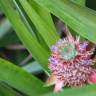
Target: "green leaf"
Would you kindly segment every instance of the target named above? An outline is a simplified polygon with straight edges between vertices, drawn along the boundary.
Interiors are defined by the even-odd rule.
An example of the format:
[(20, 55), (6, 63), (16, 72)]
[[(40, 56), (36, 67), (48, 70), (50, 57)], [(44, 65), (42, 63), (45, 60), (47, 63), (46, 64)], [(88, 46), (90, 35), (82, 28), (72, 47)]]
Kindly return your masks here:
[(68, 0), (63, 0), (63, 2), (58, 0), (59, 1), (53, 0), (33, 0), (35, 1), (39, 4), (43, 6), (52, 13), (59, 18), (64, 22), (70, 26), (71, 28), (77, 32), (82, 36), (86, 38), (94, 43), (96, 42), (96, 31), (95, 33), (96, 29), (96, 11), (95, 13), (89, 9), (85, 7), (80, 6)]
[(58, 39), (58, 36), (56, 35), (59, 35), (55, 33), (57, 33), (56, 30), (55, 26), (54, 26), (52, 18), (50, 14), (46, 9), (47, 8), (45, 8), (41, 6), (37, 3), (32, 0), (29, 0), (30, 5), (31, 5), (38, 14), (39, 16), (40, 14), (41, 19), (44, 20), (45, 23), (49, 26), (52, 31), (53, 29), (53, 35), (54, 33), (57, 37)]
[(42, 95), (43, 96), (95, 96), (96, 94), (96, 85), (89, 85), (91, 86), (87, 86), (79, 88), (75, 88), (65, 89), (61, 92), (57, 94), (53, 94), (53, 93)]
[(50, 48), (53, 44), (57, 43), (56, 42), (59, 38), (58, 34), (57, 36), (55, 31), (55, 33), (54, 34), (54, 30), (52, 30), (50, 26), (47, 26), (50, 24), (47, 25), (41, 18), (38, 14), (34, 9), (31, 5), (30, 7), (30, 4), (25, 0), (19, 0), (26, 13), (29, 17), (37, 29), (38, 31), (44, 39), (47, 44), (49, 47)]
[[(50, 33), (53, 38), (55, 34), (55, 37), (58, 38), (59, 36), (56, 31), (56, 29), (53, 23), (53, 21), (51, 15), (46, 9), (46, 8), (43, 7), (38, 4), (32, 0), (29, 0), (29, 5), (30, 3), (31, 7), (35, 8), (34, 9), (40, 17), (44, 22), (46, 24), (48, 24), (46, 25), (50, 27), (49, 28), (53, 31), (47, 33)], [(39, 41), (42, 39), (40, 33), (39, 35), (39, 31), (37, 34), (39, 38), (41, 38)], [(46, 32), (47, 32), (47, 31), (46, 30)], [(50, 39), (50, 38), (49, 37), (49, 39)], [(42, 44), (42, 43), (41, 42), (41, 44)]]
[(17, 95), (15, 91), (11, 90), (13, 89), (11, 88), (10, 87), (5, 85), (6, 84), (0, 83), (0, 95), (3, 96), (16, 96)]
[[(23, 22), (25, 24), (34, 37), (35, 39), (38, 39), (36, 38), (35, 32), (34, 32), (35, 30), (33, 28), (31, 28), (30, 24), (29, 25), (28, 18), (26, 17), (26, 15), (21, 5), (20, 5), (20, 3), (18, 2), (18, 0), (13, 0), (13, 2), (17, 10), (18, 10), (19, 13)], [(34, 30), (34, 31), (33, 30)]]
[(7, 16), (11, 23), (15, 31), (22, 42), (29, 51), (29, 52), (33, 54), (32, 55), (39, 63), (40, 64), (41, 64), (44, 69), (48, 69), (47, 65), (48, 63), (49, 52), (48, 52), (43, 48), (42, 47), (37, 41), (34, 37), (28, 30), (25, 26), (20, 17), (18, 13), (14, 8), (12, 0), (0, 0), (1, 6), (6, 16)]
[(28, 16), (27, 15), (21, 5), (19, 1), (17, 0), (13, 0), (14, 3), (19, 13), (24, 24), (25, 24), (28, 29), (32, 34), (35, 38), (35, 39), (39, 40), (38, 41), (42, 46), (43, 47), (48, 50), (49, 50), (47, 45), (41, 36), (37, 31), (35, 27)]
[[(20, 91), (21, 91), (29, 96), (41, 96), (39, 95), (45, 93), (49, 91), (49, 89), (43, 87), (43, 83), (38, 79), (35, 78), (35, 77), (28, 73), (23, 70), (15, 65), (7, 61), (4, 61), (6, 60), (0, 58), (0, 80), (4, 82), (9, 84), (11, 86), (19, 90)], [(38, 81), (38, 85), (37, 83)]]
[(86, 0), (70, 0), (73, 2), (82, 6), (85, 6), (86, 2)]

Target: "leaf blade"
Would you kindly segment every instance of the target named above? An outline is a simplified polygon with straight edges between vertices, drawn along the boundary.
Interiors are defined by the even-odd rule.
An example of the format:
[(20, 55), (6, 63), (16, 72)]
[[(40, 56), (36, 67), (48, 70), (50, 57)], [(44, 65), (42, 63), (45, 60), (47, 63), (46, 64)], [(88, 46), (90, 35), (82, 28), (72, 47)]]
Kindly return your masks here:
[[(32, 52), (33, 57), (40, 63), (38, 64), (41, 64), (44, 69), (48, 70), (47, 63), (48, 65), (48, 62), (49, 52), (47, 51), (43, 48), (42, 47), (37, 41), (36, 39), (35, 41), (35, 39), (25, 26), (22, 22), (18, 14), (18, 13), (11, 4), (12, 2), (13, 4), (12, 0), (10, 0), (10, 2), (7, 0), (0, 0), (1, 6), (6, 15), (10, 21), (16, 33), (22, 42), (28, 50), (31, 54)], [(7, 2), (7, 6), (6, 4)]]
[[(33, 76), (20, 68), (13, 64), (8, 61), (4, 60), (5, 59), (0, 58), (0, 80), (7, 83), (13, 87), (19, 90), (20, 91), (21, 91), (30, 96), (33, 96), (33, 94), (36, 96), (37, 96), (44, 93), (48, 92), (49, 90), (44, 88), (43, 86), (43, 82), (42, 82), (38, 79)], [(17, 79), (18, 77), (18, 81)], [(38, 85), (37, 83), (38, 81)]]
[(13, 88), (10, 88), (4, 84), (0, 83), (0, 95), (3, 96), (16, 96), (18, 94), (16, 92), (11, 89)]
[[(95, 15), (96, 17), (96, 12), (92, 13), (94, 12), (89, 9), (85, 7), (83, 7), (71, 2), (72, 1), (64, 0), (62, 1), (64, 2), (59, 1), (55, 2), (55, 0), (50, 0), (52, 1), (48, 0), (44, 1), (46, 0), (33, 0), (35, 1), (39, 4), (43, 6), (52, 13), (59, 18), (64, 22), (67, 24), (78, 33), (82, 36), (86, 38), (94, 43), (96, 42), (96, 35), (95, 30), (96, 32), (96, 26), (95, 28), (96, 24), (96, 20)], [(55, 4), (55, 6), (52, 5)]]
[(88, 86), (84, 86), (80, 88), (75, 88), (67, 89), (61, 90), (63, 91), (57, 94), (51, 93), (43, 95), (44, 96), (77, 96), (78, 93), (78, 96), (95, 96), (96, 94), (96, 90), (95, 92), (96, 86), (96, 85), (92, 85)]
[(26, 13), (34, 24), (38, 31), (44, 39), (47, 44), (48, 44), (49, 48), (59, 39), (59, 36), (57, 35), (55, 35), (55, 32), (54, 34), (52, 29), (50, 29), (49, 25), (48, 27), (46, 23), (44, 23), (44, 22), (37, 13), (31, 5), (30, 7), (30, 4), (25, 0), (20, 0), (20, 2), (22, 6), (26, 12)]

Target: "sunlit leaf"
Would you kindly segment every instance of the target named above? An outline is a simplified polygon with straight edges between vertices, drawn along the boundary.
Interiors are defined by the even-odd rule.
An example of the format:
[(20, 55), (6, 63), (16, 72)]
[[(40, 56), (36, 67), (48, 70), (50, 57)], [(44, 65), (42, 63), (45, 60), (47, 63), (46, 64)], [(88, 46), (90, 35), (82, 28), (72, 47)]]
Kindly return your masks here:
[[(40, 64), (44, 67), (42, 68), (48, 69), (47, 65), (48, 63), (49, 52), (45, 51), (44, 47), (43, 49), (42, 47), (37, 41), (34, 37), (28, 30), (25, 26), (21, 19), (20, 18), (20, 17), (16, 10), (15, 10), (13, 5), (11, 4), (13, 4), (12, 0), (7, 1), (9, 0), (0, 0), (0, 3), (3, 5), (1, 6), (4, 12), (10, 21), (12, 25), (12, 26), (14, 29), (16, 33), (22, 42), (29, 51), (30, 53), (31, 51), (32, 55), (39, 63)], [(7, 6), (6, 4), (7, 2)]]
[[(39, 95), (49, 91), (48, 89), (43, 87), (43, 83), (38, 79), (33, 76), (22, 69), (11, 63), (7, 61), (4, 61), (6, 60), (0, 58), (0, 80), (6, 83), (22, 92), (30, 96), (33, 96), (34, 93), (34, 96), (38, 96), (39, 93)], [(37, 83), (38, 81), (38, 85)]]
[(91, 86), (93, 85), (89, 86), (87, 86), (80, 88), (73, 88), (61, 90), (63, 91), (57, 94), (51, 93), (43, 95), (44, 96), (95, 96), (96, 94), (96, 85)]
[(95, 24), (96, 20), (96, 12), (93, 12), (93, 10), (86, 8), (88, 7), (83, 7), (71, 2), (72, 1), (67, 0), (59, 1), (59, 0), (55, 2), (55, 0), (33, 0), (35, 1), (39, 4), (43, 6), (52, 13), (59, 18), (64, 22), (70, 26), (70, 27), (82, 36), (86, 38), (94, 43), (96, 42), (96, 22)]
[(49, 47), (50, 48), (55, 42), (56, 44), (56, 42), (59, 38), (58, 34), (57, 36), (56, 34), (55, 36), (56, 32), (54, 34), (54, 30), (50, 29), (52, 28), (46, 24), (37, 13), (31, 5), (30, 7), (30, 4), (26, 1), (28, 0), (19, 0), (22, 6), (31, 20), (36, 27), (38, 31), (44, 39), (47, 44)]

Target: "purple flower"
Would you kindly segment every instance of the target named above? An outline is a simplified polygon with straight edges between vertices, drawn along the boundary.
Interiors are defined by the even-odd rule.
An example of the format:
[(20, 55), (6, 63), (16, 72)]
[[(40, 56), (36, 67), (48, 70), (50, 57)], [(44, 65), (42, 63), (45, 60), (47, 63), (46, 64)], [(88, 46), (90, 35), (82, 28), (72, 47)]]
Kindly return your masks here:
[(53, 52), (57, 52), (58, 51), (58, 47), (54, 46), (52, 46), (51, 51)]

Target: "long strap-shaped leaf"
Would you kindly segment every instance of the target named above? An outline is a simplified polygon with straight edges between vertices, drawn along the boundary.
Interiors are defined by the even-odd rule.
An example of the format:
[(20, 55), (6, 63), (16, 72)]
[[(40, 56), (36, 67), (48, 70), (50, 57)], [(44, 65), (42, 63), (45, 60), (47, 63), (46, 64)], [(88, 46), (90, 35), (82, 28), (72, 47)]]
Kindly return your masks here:
[(48, 10), (59, 18), (63, 21), (65, 22), (73, 29), (77, 32), (84, 37), (88, 39), (94, 43), (96, 42), (96, 31), (95, 33), (96, 29), (96, 11), (94, 14), (92, 10), (92, 13), (91, 10), (88, 9), (88, 8), (80, 6), (74, 3), (69, 0), (61, 0), (63, 1), (59, 0), (33, 0), (35, 1), (39, 4), (43, 6), (48, 9)]
[(43, 83), (38, 79), (37, 79), (33, 76), (30, 74), (26, 72), (22, 69), (11, 63), (7, 61), (4, 61), (6, 60), (0, 58), (0, 80), (5, 82), (12, 86), (13, 87), (17, 89), (18, 89), (18, 90), (23, 92), (29, 96), (40, 96), (40, 94), (42, 94), (50, 90), (47, 90), (49, 89), (43, 87)]
[(85, 6), (86, 2), (86, 0), (70, 0), (77, 4), (82, 5), (80, 6)]
[[(46, 10), (47, 9), (41, 6), (37, 3), (35, 1), (31, 0), (28, 1), (32, 8), (34, 8), (34, 10), (37, 12), (38, 15), (40, 16), (40, 18), (44, 21), (45, 24), (47, 24), (48, 27), (51, 29), (51, 31), (49, 31), (48, 30), (46, 32), (49, 32), (47, 34), (50, 33), (50, 36), (53, 37), (55, 36), (54, 41), (56, 41), (59, 37), (58, 33), (56, 32), (56, 28), (55, 27), (52, 19), (51, 14), (48, 10)], [(37, 34), (40, 37), (39, 31)], [(50, 37), (49, 38), (50, 39)], [(46, 38), (46, 37), (45, 37)], [(57, 38), (57, 39), (56, 39)], [(56, 39), (56, 40), (55, 39)]]
[(13, 0), (14, 4), (20, 15), (23, 23), (24, 23), (29, 30), (31, 32), (35, 39), (39, 40), (37, 41), (43, 46), (41, 47), (45, 47), (43, 48), (47, 50), (49, 49), (47, 44), (46, 44), (44, 40), (37, 30), (36, 29), (35, 27), (25, 12), (20, 3), (19, 0)]
[(29, 0), (30, 5), (33, 7), (38, 14), (39, 16), (40, 14), (41, 19), (44, 20), (45, 24), (47, 24), (49, 27), (53, 32), (51, 32), (53, 33), (49, 32), (52, 36), (52, 34), (56, 35), (57, 39), (58, 38), (57, 34), (58, 35), (56, 31), (56, 29), (53, 23), (52, 18), (49, 11), (47, 10), (45, 10), (47, 9), (41, 6), (37, 3), (32, 0)]
[(13, 89), (8, 86), (7, 87), (4, 83), (3, 85), (1, 81), (0, 86), (0, 96), (16, 96), (17, 94)]
[(73, 88), (69, 89), (66, 89), (64, 90), (60, 93), (56, 94), (50, 93), (51, 94), (41, 95), (44, 96), (96, 96), (96, 85), (89, 85), (91, 86), (86, 86), (79, 88), (75, 88), (71, 89)]
[(42, 68), (48, 69), (47, 66), (49, 54), (47, 51), (46, 52), (44, 48), (42, 48), (42, 47), (37, 41), (37, 39), (36, 41), (33, 35), (32, 37), (32, 35), (25, 26), (22, 22), (20, 18), (18, 13), (17, 12), (14, 8), (12, 1), (13, 0), (0, 0), (1, 6), (4, 12), (10, 21), (14, 29), (18, 36), (25, 46), (32, 54), (33, 56), (39, 63), (40, 64), (44, 67)]
[(18, 11), (18, 12), (20, 15), (23, 22), (32, 34), (33, 35), (35, 39), (37, 39), (35, 35), (35, 33), (33, 29), (33, 27), (32, 29), (28, 21), (25, 13), (23, 9), (22, 11), (22, 9), (18, 1), (19, 0), (13, 0), (14, 5)]
[(56, 42), (59, 38), (58, 34), (57, 36), (55, 31), (55, 34), (53, 28), (51, 29), (50, 25), (49, 27), (48, 25), (50, 24), (46, 25), (48, 24), (43, 20), (41, 18), (38, 14), (34, 9), (32, 6), (31, 7), (27, 0), (19, 0), (22, 6), (26, 12), (26, 13), (34, 24), (38, 31), (44, 39), (47, 44), (48, 44), (49, 48), (55, 43), (56, 43)]

